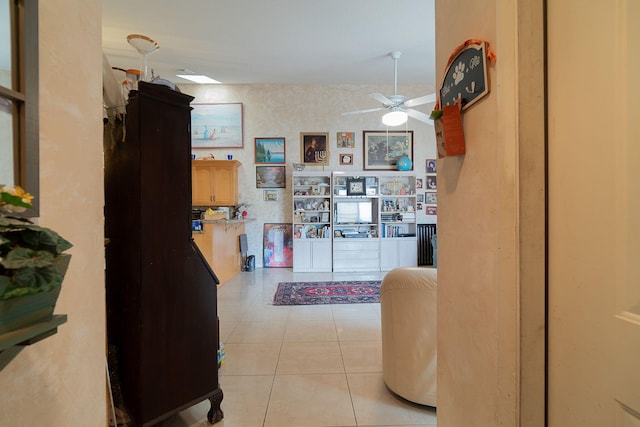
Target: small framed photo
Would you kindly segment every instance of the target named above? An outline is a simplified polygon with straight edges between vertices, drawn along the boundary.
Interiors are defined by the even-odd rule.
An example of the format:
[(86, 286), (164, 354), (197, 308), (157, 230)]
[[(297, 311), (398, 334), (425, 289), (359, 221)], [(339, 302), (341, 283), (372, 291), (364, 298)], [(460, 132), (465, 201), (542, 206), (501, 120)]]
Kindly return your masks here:
[(338, 132), (337, 135), (337, 148), (354, 148), (355, 146), (355, 133), (353, 132)]
[(437, 172), (436, 159), (427, 159), (426, 162), (426, 173), (435, 173)]
[(340, 165), (353, 165), (353, 155), (351, 154), (340, 154)]
[(425, 211), (426, 215), (437, 215), (437, 207), (435, 206), (425, 206)]
[(365, 184), (365, 178), (347, 178), (347, 196), (358, 195), (366, 195)]
[(421, 178), (417, 178), (416, 181), (416, 189), (422, 189), (423, 187), (423, 180)]
[(320, 165), (327, 164), (329, 152), (328, 147), (328, 133), (310, 133), (300, 132), (301, 144), (301, 158), (304, 164), (318, 164)]
[(425, 195), (425, 199), (424, 199), (426, 204), (437, 204), (437, 193), (435, 192), (425, 192), (424, 197)]
[(286, 170), (284, 165), (282, 166), (256, 166), (256, 188), (286, 188)]
[(275, 138), (254, 138), (255, 152), (255, 164), (285, 163), (286, 158), (285, 147), (285, 137), (277, 137)]
[(426, 189), (431, 190), (433, 190), (437, 189), (437, 178), (434, 174), (434, 176), (427, 176), (426, 179)]
[(402, 157), (407, 157), (413, 162), (413, 131), (363, 131), (363, 138), (364, 170), (397, 170), (396, 164), (398, 159)]
[(278, 190), (263, 190), (263, 200), (266, 201), (278, 201), (278, 197), (279, 193)]
[(423, 194), (417, 194), (416, 196), (416, 200), (419, 204), (420, 203), (424, 202), (424, 198)]
[(243, 103), (216, 103), (214, 104), (191, 104), (192, 109), (191, 114), (191, 142), (192, 148), (243, 148)]

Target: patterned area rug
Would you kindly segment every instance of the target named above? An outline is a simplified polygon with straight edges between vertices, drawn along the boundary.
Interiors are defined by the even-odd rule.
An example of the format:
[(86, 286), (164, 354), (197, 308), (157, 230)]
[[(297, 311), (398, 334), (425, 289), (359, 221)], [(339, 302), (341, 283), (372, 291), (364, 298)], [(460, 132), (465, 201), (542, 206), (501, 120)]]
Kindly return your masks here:
[(334, 304), (375, 303), (379, 303), (379, 294), (381, 281), (331, 281), (327, 282), (280, 282), (273, 299), (273, 305), (301, 305)]

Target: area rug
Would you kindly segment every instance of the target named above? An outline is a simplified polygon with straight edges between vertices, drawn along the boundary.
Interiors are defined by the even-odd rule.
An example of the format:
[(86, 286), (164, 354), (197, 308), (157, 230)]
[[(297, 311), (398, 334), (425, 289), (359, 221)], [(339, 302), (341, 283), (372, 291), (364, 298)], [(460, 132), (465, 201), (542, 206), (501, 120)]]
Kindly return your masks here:
[(330, 281), (328, 282), (280, 282), (275, 293), (273, 301), (273, 305), (301, 305), (334, 304), (378, 303), (381, 281)]

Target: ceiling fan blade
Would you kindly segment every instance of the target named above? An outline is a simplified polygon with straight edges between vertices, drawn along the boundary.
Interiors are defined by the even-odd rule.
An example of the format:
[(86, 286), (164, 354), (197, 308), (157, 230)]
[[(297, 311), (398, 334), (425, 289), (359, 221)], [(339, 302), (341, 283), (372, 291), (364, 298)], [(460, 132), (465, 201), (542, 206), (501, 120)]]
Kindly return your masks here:
[(408, 114), (407, 115), (413, 118), (428, 124), (433, 125), (434, 123), (432, 119), (430, 119), (430, 116), (424, 113), (411, 109), (407, 109), (404, 111)]
[(408, 100), (403, 103), (407, 107), (412, 107), (429, 103), (435, 103), (436, 101), (436, 96), (435, 92), (430, 94), (426, 95)]
[(394, 105), (394, 103), (392, 100), (385, 96), (379, 93), (371, 93), (368, 95), (385, 105)]
[(347, 112), (343, 112), (342, 115), (347, 115), (365, 113), (378, 111), (385, 110), (387, 109), (383, 107), (379, 107), (377, 108), (362, 110), (360, 110)]

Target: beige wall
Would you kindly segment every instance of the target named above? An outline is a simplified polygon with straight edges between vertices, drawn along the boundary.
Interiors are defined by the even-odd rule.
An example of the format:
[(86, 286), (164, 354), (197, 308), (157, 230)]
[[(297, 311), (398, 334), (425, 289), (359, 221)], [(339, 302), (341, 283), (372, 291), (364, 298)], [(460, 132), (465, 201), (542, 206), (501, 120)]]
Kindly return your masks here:
[[(249, 247), (248, 253), (256, 256), (256, 266), (262, 266), (262, 246), (263, 224), (271, 222), (291, 222), (291, 185), (292, 163), (300, 161), (300, 132), (329, 132), (329, 162), (325, 170), (363, 170), (362, 130), (385, 130), (380, 121), (382, 113), (375, 112), (363, 114), (342, 116), (342, 112), (379, 107), (381, 105), (367, 94), (376, 91), (387, 95), (393, 94), (393, 85), (372, 86), (340, 85), (179, 85), (182, 91), (196, 97), (193, 103), (211, 103), (242, 102), (244, 109), (244, 149), (198, 149), (193, 151), (198, 157), (211, 153), (218, 159), (225, 159), (229, 153), (242, 163), (239, 172), (240, 202), (248, 202), (249, 217), (257, 218), (255, 222), (246, 224)], [(255, 187), (255, 158), (254, 141), (255, 137), (286, 137), (287, 188), (279, 189), (279, 203), (263, 201), (262, 190)], [(417, 176), (425, 180), (426, 158), (436, 158), (435, 137), (433, 126), (410, 118), (406, 125), (391, 130), (414, 130), (414, 169)], [(397, 91), (409, 99), (433, 92), (433, 87), (426, 85), (403, 85), (400, 81)], [(355, 132), (355, 149), (336, 148), (336, 133), (342, 131)], [(339, 153), (352, 153), (354, 157), (354, 166), (340, 166)], [(424, 215), (424, 210), (416, 217), (419, 223), (435, 223), (437, 217)], [(423, 105), (415, 108), (429, 114), (433, 105)], [(322, 166), (307, 166), (305, 171), (322, 170)]]
[(40, 0), (40, 172), (41, 224), (53, 228), (73, 243), (71, 264), (55, 312), (68, 315), (68, 322), (60, 327), (56, 335), (25, 349), (1, 372), (0, 426), (100, 426), (106, 423), (104, 278), (103, 215), (101, 48), (101, 1)]
[(505, 0), (490, 1), (455, 0), (436, 3), (436, 70), (444, 70), (449, 56), (456, 46), (468, 39), (481, 39), (489, 42), (497, 55), (497, 62), (489, 67), (490, 94), (464, 112), (463, 119), (467, 151), (465, 155), (439, 160), (438, 169), (438, 252), (438, 425), (446, 427), (489, 426), (542, 426), (544, 411), (544, 130), (542, 71), (542, 2)]

